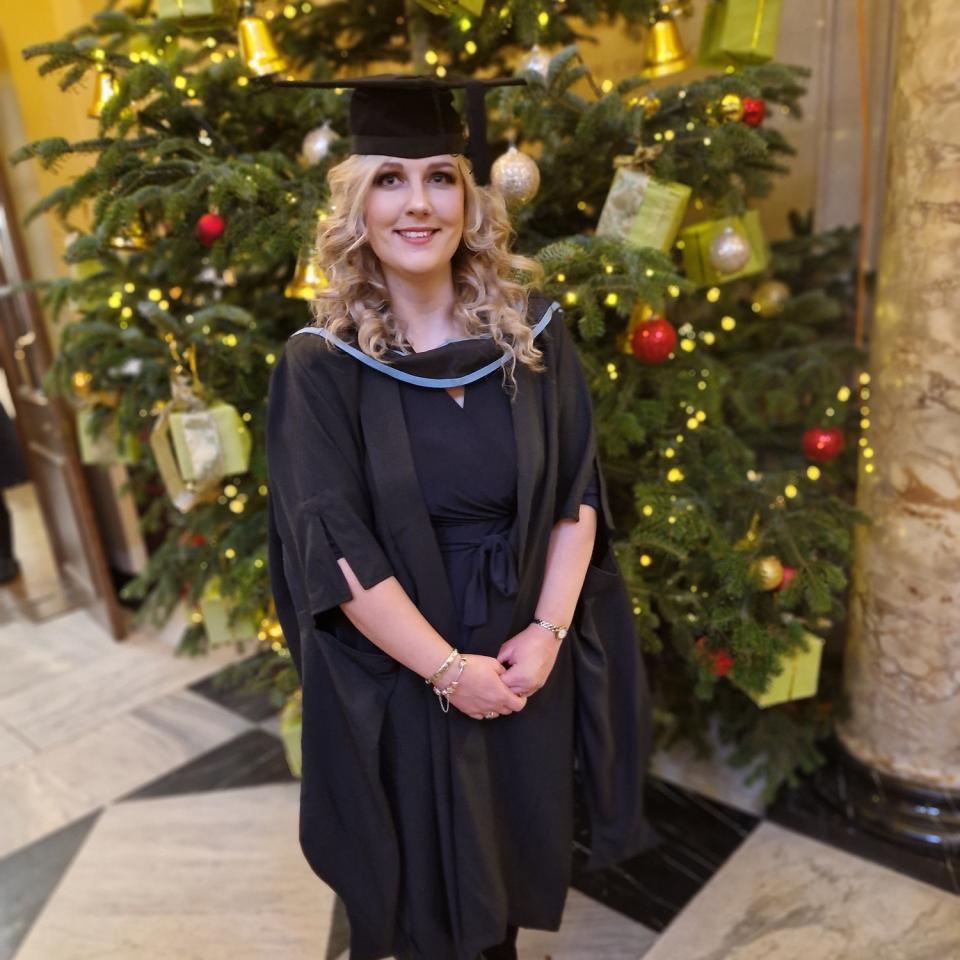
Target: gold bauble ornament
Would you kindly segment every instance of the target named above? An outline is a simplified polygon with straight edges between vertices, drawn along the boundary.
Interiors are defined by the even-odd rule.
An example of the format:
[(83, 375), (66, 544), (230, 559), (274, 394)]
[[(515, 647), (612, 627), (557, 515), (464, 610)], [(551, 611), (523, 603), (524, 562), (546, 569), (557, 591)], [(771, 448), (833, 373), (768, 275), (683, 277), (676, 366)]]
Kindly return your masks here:
[(768, 280), (758, 286), (754, 294), (753, 303), (761, 316), (766, 317), (772, 317), (782, 312), (785, 304), (792, 294), (788, 284), (778, 280)]
[(527, 203), (536, 195), (540, 184), (540, 172), (533, 158), (517, 149), (515, 145), (511, 145), (508, 150), (493, 163), (491, 171), (491, 182), (503, 196), (509, 206), (518, 206)]
[(148, 249), (150, 245), (148, 234), (143, 224), (142, 215), (134, 219), (131, 223), (120, 228), (119, 232), (111, 237), (108, 243), (111, 248), (120, 251), (136, 251)]
[(647, 94), (640, 97), (638, 102), (643, 110), (645, 118), (649, 119), (657, 114), (662, 105), (661, 99), (654, 94)]
[(710, 264), (721, 274), (734, 274), (743, 268), (749, 261), (752, 253), (750, 244), (746, 237), (732, 227), (728, 225), (717, 234), (710, 244), (708, 255)]
[(784, 571), (781, 561), (774, 554), (758, 558), (751, 566), (751, 574), (754, 581), (760, 589), (771, 591), (777, 588), (782, 582), (784, 575)]
[(734, 93), (728, 93), (715, 103), (708, 103), (705, 108), (705, 115), (708, 123), (714, 126), (724, 123), (739, 122), (744, 118), (744, 106), (742, 97)]
[(238, 26), (238, 38), (241, 57), (248, 70), (256, 76), (264, 77), (289, 70), (287, 62), (277, 48), (267, 25), (263, 18), (251, 15), (241, 17)]

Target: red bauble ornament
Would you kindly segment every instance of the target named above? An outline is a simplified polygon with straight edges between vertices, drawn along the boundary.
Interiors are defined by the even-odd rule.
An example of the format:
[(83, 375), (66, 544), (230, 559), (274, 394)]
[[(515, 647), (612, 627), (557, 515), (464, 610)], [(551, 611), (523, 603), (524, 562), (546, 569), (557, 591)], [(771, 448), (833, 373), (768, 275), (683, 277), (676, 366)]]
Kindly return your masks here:
[(725, 676), (733, 667), (735, 663), (734, 659), (727, 650), (711, 651), (706, 648), (707, 636), (701, 636), (695, 643), (698, 656), (701, 660), (708, 662), (714, 675), (718, 677)]
[(761, 99), (745, 97), (742, 99), (743, 115), (742, 119), (745, 124), (756, 127), (760, 125), (764, 119), (766, 110), (765, 101)]
[(779, 585), (774, 589), (781, 590), (787, 587), (797, 574), (797, 569), (787, 565), (783, 565), (783, 577)]
[(198, 219), (196, 227), (196, 234), (201, 243), (208, 247), (212, 246), (223, 233), (226, 226), (226, 222), (224, 218), (218, 214), (214, 213), (205, 213)]
[(675, 329), (669, 321), (662, 317), (655, 316), (648, 320), (637, 323), (631, 335), (631, 349), (633, 354), (637, 359), (646, 364), (655, 364), (660, 363), (667, 359), (676, 346), (677, 340), (677, 334)]
[(844, 447), (844, 437), (842, 429), (838, 427), (812, 427), (804, 432), (802, 440), (803, 450), (808, 459), (818, 462), (827, 462), (837, 457)]

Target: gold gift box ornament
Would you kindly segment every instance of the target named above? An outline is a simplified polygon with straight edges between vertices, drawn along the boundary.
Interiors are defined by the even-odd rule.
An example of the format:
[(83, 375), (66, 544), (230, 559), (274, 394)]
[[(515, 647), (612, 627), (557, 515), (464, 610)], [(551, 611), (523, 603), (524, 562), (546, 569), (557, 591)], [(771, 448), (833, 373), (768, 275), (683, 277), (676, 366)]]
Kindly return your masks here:
[(711, 0), (706, 5), (698, 57), (701, 65), (722, 66), (732, 63), (764, 63), (774, 58), (779, 37), (782, 0)]
[(253, 620), (248, 617), (242, 617), (231, 623), (231, 619), (236, 604), (230, 599), (222, 596), (220, 578), (215, 576), (206, 581), (199, 603), (205, 632), (211, 647), (251, 640), (257, 637), (257, 629)]

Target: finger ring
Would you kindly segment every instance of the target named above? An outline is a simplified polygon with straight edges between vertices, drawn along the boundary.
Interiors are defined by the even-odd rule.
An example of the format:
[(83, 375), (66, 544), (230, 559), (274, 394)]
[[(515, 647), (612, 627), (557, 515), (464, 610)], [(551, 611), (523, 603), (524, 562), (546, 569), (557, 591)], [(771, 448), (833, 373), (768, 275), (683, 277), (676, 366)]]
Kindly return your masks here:
[(489, 719), (495, 718), (499, 715), (495, 712), (491, 712), (484, 714), (485, 719)]

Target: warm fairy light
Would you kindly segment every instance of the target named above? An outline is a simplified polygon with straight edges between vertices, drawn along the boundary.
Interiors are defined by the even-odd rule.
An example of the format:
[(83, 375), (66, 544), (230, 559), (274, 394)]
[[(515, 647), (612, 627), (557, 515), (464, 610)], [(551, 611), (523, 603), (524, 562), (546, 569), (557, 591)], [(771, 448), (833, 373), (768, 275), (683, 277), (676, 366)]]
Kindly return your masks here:
[(682, 481), (684, 479), (684, 475), (681, 469), (677, 467), (673, 467), (667, 473), (667, 477), (668, 482), (675, 483)]
[(566, 281), (566, 278), (564, 273), (558, 273), (556, 278), (558, 282), (562, 283)]
[(268, 488), (264, 483), (258, 487), (258, 493), (262, 496), (266, 496), (268, 492)]
[(436, 69), (436, 75), (441, 78), (445, 77), (447, 73), (446, 69), (443, 65), (439, 65)]
[(676, 516), (672, 515), (668, 516), (668, 523), (671, 524), (675, 524), (677, 520)]
[(614, 292), (610, 292), (606, 297), (604, 302), (608, 306), (615, 306), (618, 302), (618, 295)]
[(119, 292), (114, 292), (108, 299), (108, 306), (114, 309), (119, 308), (122, 303), (122, 294)]
[(681, 240), (678, 240), (675, 245), (676, 249), (679, 251), (685, 250), (685, 241)]
[(863, 453), (864, 458), (869, 459), (873, 458), (874, 454), (873, 449), (868, 446), (864, 448)]
[(585, 200), (579, 200), (576, 205), (578, 210), (582, 211), (586, 210), (588, 205)]
[(871, 378), (869, 373), (864, 372), (859, 375), (858, 381), (862, 385), (866, 385), (871, 382)]
[(681, 89), (678, 93), (677, 95), (679, 99), (685, 99), (687, 95), (687, 91), (683, 89)]
[(227, 484), (223, 489), (224, 495), (230, 498), (235, 497), (238, 492), (238, 488), (233, 484)]
[(736, 321), (733, 317), (728, 315), (723, 317), (721, 320), (721, 325), (722, 329), (728, 332), (736, 328)]
[(709, 137), (705, 137), (704, 136), (703, 141), (704, 146), (710, 146), (712, 142), (711, 138)]
[(190, 618), (192, 623), (198, 624), (203, 622), (203, 617), (201, 611), (196, 610), (191, 613)]
[(436, 65), (439, 61), (439, 57), (436, 51), (432, 50), (428, 50), (425, 55), (425, 60), (428, 64), (432, 65)]
[(311, 12), (313, 8), (312, 3), (309, 2), (309, 0), (305, 0), (301, 5), (300, 9), (304, 14)]
[(820, 478), (821, 474), (820, 468), (815, 465), (811, 465), (807, 467), (806, 474), (809, 479), (814, 481)]
[(577, 293), (574, 291), (568, 291), (565, 296), (565, 301), (568, 305), (572, 305), (577, 303)]
[(858, 440), (858, 445), (862, 447), (866, 447), (869, 442), (866, 437), (860, 437)]
[(188, 85), (188, 79), (184, 76), (180, 75), (174, 78), (174, 85), (177, 89), (181, 90), (185, 90)]
[(601, 89), (603, 93), (609, 93), (613, 88), (613, 82), (609, 79), (605, 79), (601, 84)]
[(865, 387), (860, 391), (860, 398), (865, 401), (870, 398), (870, 390)]
[(755, 301), (751, 303), (751, 309), (753, 312), (758, 314), (761, 313), (762, 307), (759, 302)]
[(646, 268), (645, 271), (645, 276), (649, 278), (653, 278), (655, 271), (651, 268)]
[(675, 139), (675, 134), (673, 130), (667, 129), (669, 130), (664, 131), (664, 139), (667, 141), (671, 141)]
[(256, 558), (254, 561), (254, 566), (259, 569), (264, 567), (264, 562), (262, 558)]
[(654, 137), (655, 141), (660, 141), (664, 138), (663, 137), (662, 133), (658, 131), (654, 133)]
[(546, 11), (541, 11), (538, 15), (538, 24), (542, 27), (546, 27), (549, 22), (549, 15)]
[(851, 389), (847, 386), (842, 386), (837, 393), (837, 400), (841, 402), (845, 402), (849, 400), (851, 393)]
[(859, 410), (861, 416), (865, 417), (869, 416), (870, 408), (866, 405), (862, 405)]
[(225, 549), (223, 554), (226, 559), (231, 560), (236, 557), (236, 551), (232, 548)]
[(697, 585), (693, 584), (695, 585), (690, 585), (689, 589), (691, 593), (697, 593), (698, 589)]
[(784, 490), (784, 494), (789, 498), (793, 498), (797, 496), (798, 492), (798, 488), (793, 484), (788, 484)]
[(613, 265), (607, 264), (604, 269), (605, 269), (605, 273), (609, 275), (613, 273), (614, 269)]
[(236, 514), (244, 513), (245, 507), (244, 503), (240, 500), (234, 500), (230, 502), (229, 509)]
[(683, 434), (676, 434), (675, 439), (676, 443), (680, 444), (684, 442), (685, 439)]
[(127, 306), (122, 308), (121, 312), (121, 316), (125, 319), (130, 319), (133, 315), (133, 311), (131, 307)]
[(226, 346), (231, 347), (235, 347), (238, 343), (238, 339), (235, 334), (229, 333), (231, 334), (226, 334), (221, 337), (221, 342)]
[(697, 382), (697, 388), (702, 391), (707, 389), (707, 383), (702, 380)]
[(760, 475), (754, 470), (751, 469), (746, 472), (747, 479), (751, 482), (755, 482), (760, 479)]
[(702, 334), (703, 341), (708, 345), (711, 345), (715, 343), (716, 338), (714, 333), (710, 331), (707, 331)]
[(164, 299), (159, 301), (158, 306), (163, 310), (168, 310), (170, 306), (169, 300)]
[(860, 427), (865, 430), (870, 427), (871, 421), (867, 418), (863, 418), (860, 422)]
[(678, 285), (672, 284), (668, 286), (668, 292), (670, 296), (676, 298), (680, 296), (680, 289)]
[(639, 559), (642, 566), (646, 567), (651, 565), (652, 559), (648, 554), (642, 554)]
[(295, 18), (297, 14), (297, 10), (295, 6), (291, 4), (286, 4), (283, 9), (283, 14), (287, 19), (291, 19)]
[(695, 414), (696, 419), (701, 423), (705, 421), (707, 417), (706, 412), (702, 410), (697, 410)]
[(699, 427), (700, 423), (695, 417), (690, 417), (686, 423), (688, 429), (694, 430)]
[(645, 504), (642, 509), (643, 516), (650, 516), (653, 514), (654, 510), (653, 506), (649, 504)]
[(163, 295), (161, 290), (157, 288), (153, 288), (148, 291), (148, 298), (152, 301), (156, 302), (162, 299)]
[(695, 124), (693, 121), (689, 121), (686, 125), (686, 130), (691, 131), (695, 129)]
[(268, 353), (265, 357), (265, 362), (269, 365), (273, 365), (276, 361), (276, 356), (272, 353)]
[(215, 51), (210, 54), (210, 59), (212, 63), (217, 64), (223, 62), (224, 56), (219, 51)]
[(459, 21), (459, 27), (462, 32), (467, 32), (471, 29), (472, 25), (472, 21), (467, 17), (462, 17)]
[(673, 458), (675, 455), (675, 450), (671, 447), (669, 447), (664, 450), (664, 456), (667, 458)]
[(683, 338), (680, 343), (681, 349), (687, 352), (691, 352), (696, 348), (696, 343), (694, 340), (687, 338)]
[(249, 84), (249, 80), (246, 76), (241, 76), (237, 78), (237, 85), (241, 87), (245, 87)]
[(633, 607), (633, 612), (635, 615), (639, 615), (642, 611), (642, 607), (638, 605), (637, 605)]
[(871, 463), (867, 463), (864, 468), (866, 473), (873, 473), (874, 471), (874, 465)]
[(706, 298), (709, 302), (714, 303), (720, 299), (721, 293), (720, 289), (717, 287), (713, 287), (708, 290), (706, 294)]
[(478, 46), (473, 40), (469, 40), (465, 43), (464, 48), (467, 54), (472, 55), (477, 54)]
[(825, 415), (828, 417), (833, 417), (835, 414), (835, 410), (832, 406), (825, 409)]

